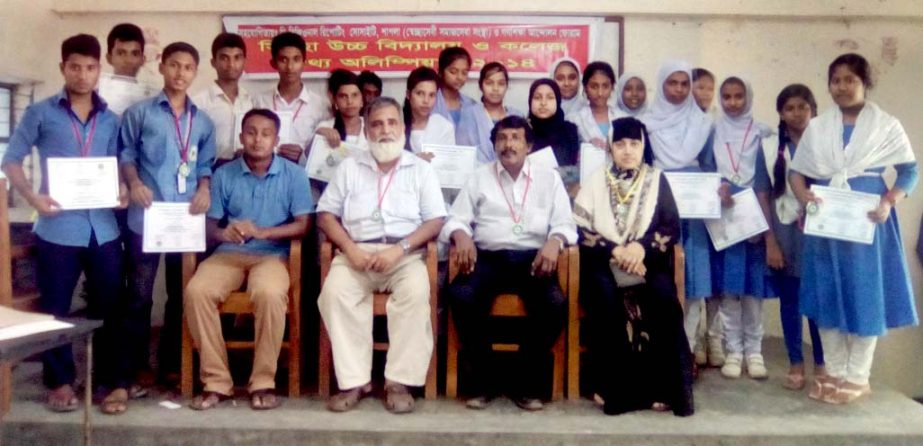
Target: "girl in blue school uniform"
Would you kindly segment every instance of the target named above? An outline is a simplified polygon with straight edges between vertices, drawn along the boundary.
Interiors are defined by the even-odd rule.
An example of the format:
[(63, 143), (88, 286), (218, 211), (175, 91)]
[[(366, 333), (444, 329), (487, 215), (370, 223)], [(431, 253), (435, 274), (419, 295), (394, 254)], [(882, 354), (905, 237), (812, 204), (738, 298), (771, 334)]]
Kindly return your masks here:
[[(899, 225), (894, 207), (914, 189), (918, 180), (918, 168), (909, 139), (900, 122), (867, 99), (867, 91), (872, 88), (871, 68), (867, 60), (858, 54), (843, 54), (828, 66), (828, 89), (836, 105), (813, 119), (803, 135), (791, 165), (789, 179), (794, 193), (807, 213), (823, 212), (824, 203), (817, 199), (808, 185), (815, 184), (873, 194), (880, 197), (878, 205), (866, 215), (875, 225), (872, 243), (868, 244), (811, 236), (804, 236), (799, 304), (803, 314), (817, 323), (823, 344), (827, 377), (815, 377), (809, 397), (833, 404), (849, 403), (871, 393), (869, 380), (876, 342), (888, 329), (916, 325), (918, 321)], [(889, 165), (896, 171), (896, 178), (890, 188), (881, 175)]]
[[(662, 65), (658, 72), (655, 98), (650, 111), (641, 117), (647, 127), (654, 156), (654, 166), (665, 171), (700, 172), (715, 172), (714, 160), (710, 146), (709, 137), (712, 130), (712, 119), (698, 108), (691, 93), (692, 74), (690, 65), (684, 61), (668, 61)], [(713, 296), (711, 266), (713, 251), (703, 220), (683, 219), (681, 223), (682, 245), (685, 252), (685, 331), (690, 344), (690, 352), (695, 350), (696, 332), (705, 302)]]
[[(763, 334), (762, 315), (762, 300), (775, 295), (767, 275), (766, 250), (762, 235), (753, 239), (742, 241), (715, 253), (713, 264), (714, 291), (721, 300), (720, 312), (724, 326), (725, 350), (725, 362), (721, 369), (722, 375), (728, 378), (737, 378), (741, 376), (744, 360), (749, 378), (764, 379), (768, 377), (761, 350)], [(753, 91), (749, 84), (740, 77), (732, 76), (723, 81), (719, 90), (720, 105), (723, 113), (716, 123), (712, 147), (718, 172), (722, 175), (721, 195), (724, 202), (731, 202), (733, 194), (754, 186), (758, 155), (761, 151), (761, 139), (771, 131), (764, 124), (756, 122), (752, 115)]]
[[(777, 97), (776, 109), (780, 117), (778, 132), (763, 139), (762, 150), (758, 155), (756, 176), (754, 186), (770, 228), (764, 235), (766, 247), (766, 262), (770, 269), (769, 274), (780, 300), (780, 316), (790, 367), (783, 383), (784, 387), (791, 390), (802, 390), (805, 385), (805, 369), (802, 351), (802, 338), (803, 324), (799, 306), (798, 291), (800, 283), (801, 253), (803, 235), (799, 226), (800, 206), (787, 180), (790, 164), (803, 134), (811, 118), (816, 116), (817, 105), (813, 94), (807, 86), (800, 84), (793, 84), (784, 88)], [(814, 366), (813, 373), (816, 378), (826, 376), (823, 349), (817, 327), (813, 320), (808, 319), (812, 345)]]
[(438, 72), (440, 80), (433, 112), (442, 116), (457, 126), (460, 120), (463, 109), (467, 107), (477, 105), (477, 101), (461, 92), (467, 80), (472, 63), (472, 59), (468, 51), (461, 47), (450, 47), (441, 51), (438, 57)]
[(479, 87), (482, 93), (481, 103), (463, 108), (456, 130), (456, 142), (460, 145), (477, 147), (477, 161), (482, 164), (496, 160), (496, 155), (490, 138), (490, 134), (496, 122), (509, 115), (524, 116), (521, 111), (512, 107), (505, 106), (503, 102), (508, 89), (509, 77), (506, 67), (498, 62), (489, 62), (481, 68), (479, 80)]

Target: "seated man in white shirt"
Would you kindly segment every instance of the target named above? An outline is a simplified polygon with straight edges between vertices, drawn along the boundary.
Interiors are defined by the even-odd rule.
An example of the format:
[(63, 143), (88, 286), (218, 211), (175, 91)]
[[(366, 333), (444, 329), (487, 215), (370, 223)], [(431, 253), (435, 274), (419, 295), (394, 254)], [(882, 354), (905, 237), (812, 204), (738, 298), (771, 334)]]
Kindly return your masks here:
[(531, 162), (527, 159), (533, 140), (531, 128), (523, 117), (508, 116), (497, 123), (490, 134), (498, 160), (479, 167), (452, 205), (448, 220), (440, 234), (440, 241), (455, 243), (459, 274), (448, 288), (448, 297), (461, 342), (471, 366), (472, 398), (466, 402), (467, 408), (484, 409), (498, 390), (491, 379), (498, 371), (490, 369), (491, 340), (487, 329), (493, 300), (500, 293), (514, 293), (520, 295), (528, 314), (521, 335), (514, 388), (507, 391), (517, 405), (526, 410), (542, 409), (543, 364), (563, 328), (566, 300), (558, 284), (556, 271), (558, 256), (565, 246), (576, 242), (577, 234), (566, 189), (557, 171)]
[(331, 340), (336, 377), (341, 391), (328, 401), (328, 410), (340, 412), (353, 408), (360, 399), (371, 392), (373, 294), (378, 289), (392, 292), (387, 306), (389, 347), (385, 369), (385, 407), (393, 413), (412, 412), (415, 401), (406, 386), (423, 386), (434, 346), (429, 311), (430, 286), (422, 248), (439, 234), (446, 213), (438, 180), (430, 164), (404, 150), (405, 131), (400, 106), (393, 98), (381, 97), (370, 103), (365, 112), (365, 129), (370, 151), (343, 160), (320, 200), (317, 209), (317, 225), (338, 249), (320, 293), (318, 305)]

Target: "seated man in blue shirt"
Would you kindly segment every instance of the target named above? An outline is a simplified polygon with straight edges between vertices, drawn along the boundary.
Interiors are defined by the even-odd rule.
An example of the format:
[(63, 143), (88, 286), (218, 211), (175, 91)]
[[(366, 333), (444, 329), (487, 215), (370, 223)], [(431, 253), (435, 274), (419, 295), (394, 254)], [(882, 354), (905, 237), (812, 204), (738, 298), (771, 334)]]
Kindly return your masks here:
[[(149, 341), (153, 288), (161, 257), (160, 253), (144, 253), (143, 248), (144, 211), (154, 202), (188, 202), (190, 214), (202, 214), (208, 210), (210, 197), (209, 188), (216, 148), (213, 122), (208, 115), (200, 110), (186, 94), (196, 75), (199, 59), (198, 51), (187, 42), (173, 42), (163, 49), (159, 69), (164, 81), (163, 91), (131, 106), (124, 113), (119, 134), (119, 157), (121, 169), (130, 193), (131, 205), (128, 211), (127, 223), (131, 233), (128, 251), (129, 290), (127, 339), (133, 351), (146, 351)], [(162, 382), (179, 373), (182, 309), (181, 256), (171, 252), (164, 257), (167, 298), (157, 357), (158, 375)]]
[[(232, 396), (233, 386), (217, 307), (245, 282), (255, 310), (255, 343), (254, 362), (248, 387), (253, 409), (262, 410), (278, 407), (280, 400), (274, 393), (276, 369), (285, 327), (289, 282), (286, 258), (290, 239), (303, 237), (309, 227), (314, 206), (306, 173), (297, 165), (274, 155), (273, 148), (278, 142), (279, 117), (267, 109), (252, 109), (244, 115), (240, 140), (244, 147), (243, 156), (228, 163), (217, 170), (212, 180), (210, 209), (207, 214), (207, 231), (210, 237), (221, 242), (215, 253), (201, 264), (185, 290), (184, 309), (192, 337), (200, 354), (200, 377), (204, 385), (204, 392), (193, 400), (190, 407), (199, 410), (209, 409)], [(222, 229), (218, 223), (227, 218), (228, 225)]]
[[(69, 315), (73, 292), (81, 273), (85, 274), (88, 286), (88, 317), (104, 319), (104, 325), (94, 339), (97, 348), (96, 371), (101, 383), (113, 389), (102, 405), (104, 413), (118, 413), (125, 410), (126, 391), (125, 372), (127, 353), (121, 343), (116, 310), (122, 287), (119, 282), (122, 265), (118, 226), (112, 209), (65, 210), (49, 195), (48, 158), (115, 157), (118, 128), (118, 119), (94, 91), (100, 72), (100, 44), (94, 36), (80, 34), (63, 41), (60, 68), (64, 78), (64, 87), (62, 91), (27, 108), (11, 139), (2, 162), (3, 170), (15, 188), (40, 215), (33, 228), (37, 238), (37, 272), (41, 311), (58, 316)], [(75, 368), (70, 345), (43, 353), (43, 382), (49, 389), (46, 406), (55, 411), (77, 410), (78, 403), (74, 390)], [(33, 145), (37, 147), (40, 159), (42, 183), (37, 194), (26, 177), (22, 165), (23, 159), (31, 154)], [(127, 191), (122, 183), (119, 190), (122, 206), (127, 205)]]

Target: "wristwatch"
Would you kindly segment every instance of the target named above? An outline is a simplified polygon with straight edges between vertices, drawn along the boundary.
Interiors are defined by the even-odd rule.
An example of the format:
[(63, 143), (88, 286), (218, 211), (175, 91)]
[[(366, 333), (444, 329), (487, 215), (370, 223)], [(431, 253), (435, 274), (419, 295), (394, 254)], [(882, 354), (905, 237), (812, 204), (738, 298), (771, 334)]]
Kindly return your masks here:
[(410, 241), (406, 238), (400, 240), (398, 244), (402, 249), (405, 255), (406, 254), (411, 251), (411, 245)]

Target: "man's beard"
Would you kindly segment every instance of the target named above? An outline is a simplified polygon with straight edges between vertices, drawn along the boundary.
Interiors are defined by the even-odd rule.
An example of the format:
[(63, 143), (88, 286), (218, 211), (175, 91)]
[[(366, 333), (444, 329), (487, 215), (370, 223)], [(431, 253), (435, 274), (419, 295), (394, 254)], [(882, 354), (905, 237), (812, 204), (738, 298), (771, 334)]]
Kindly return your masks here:
[(379, 162), (386, 163), (399, 158), (404, 150), (405, 142), (405, 137), (402, 133), (398, 140), (393, 142), (373, 142), (369, 141), (369, 148), (373, 157)]

